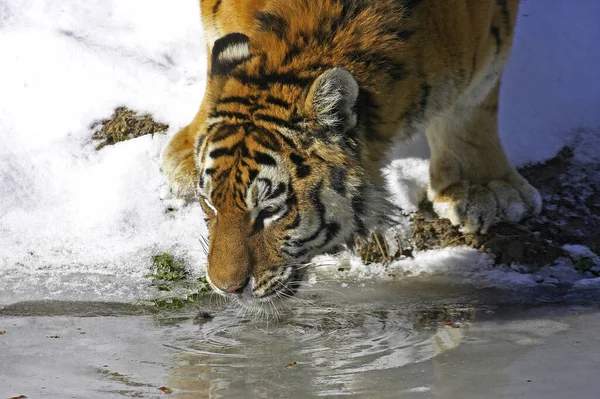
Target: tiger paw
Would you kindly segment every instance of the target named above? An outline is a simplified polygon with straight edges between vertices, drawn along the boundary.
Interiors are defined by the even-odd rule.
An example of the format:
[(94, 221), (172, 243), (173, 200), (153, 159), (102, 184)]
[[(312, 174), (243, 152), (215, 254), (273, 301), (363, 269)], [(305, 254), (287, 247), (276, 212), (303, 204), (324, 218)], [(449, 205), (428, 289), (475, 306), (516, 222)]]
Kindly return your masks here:
[(508, 180), (493, 180), (483, 185), (475, 184), (465, 180), (453, 184), (438, 193), (433, 192), (430, 188), (429, 198), (433, 203), (433, 207), (438, 216), (449, 219), (453, 225), (460, 225), (463, 233), (486, 233), (491, 226), (502, 221), (518, 222), (526, 216), (540, 214), (542, 203), (539, 192), (523, 178), (518, 175)]
[(194, 151), (193, 146), (188, 146), (178, 145), (177, 136), (167, 144), (161, 155), (162, 161), (161, 170), (167, 179), (172, 194), (177, 197), (186, 199), (190, 199), (195, 197), (198, 175), (194, 155)]

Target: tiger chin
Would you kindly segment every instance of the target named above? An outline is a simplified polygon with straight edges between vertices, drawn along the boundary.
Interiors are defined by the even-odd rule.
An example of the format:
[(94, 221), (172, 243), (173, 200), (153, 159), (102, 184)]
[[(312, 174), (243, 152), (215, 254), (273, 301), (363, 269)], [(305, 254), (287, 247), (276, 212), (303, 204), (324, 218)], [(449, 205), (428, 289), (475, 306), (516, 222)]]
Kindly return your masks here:
[(163, 169), (176, 195), (197, 197), (204, 211), (209, 232), (208, 279), (215, 291), (251, 306), (295, 295), (311, 257), (353, 244), (357, 238), (391, 225), (399, 211), (391, 205), (381, 173), (392, 145), (425, 133), (431, 150), (429, 196), (437, 213), (468, 232), (485, 232), (498, 221), (517, 221), (541, 211), (540, 194), (510, 165), (499, 138), (497, 117), (500, 77), (508, 57), (518, 9), (518, 0), (439, 1), (435, 0), (244, 0), (200, 1), (209, 57), (206, 92), (195, 119), (172, 138), (163, 152)]

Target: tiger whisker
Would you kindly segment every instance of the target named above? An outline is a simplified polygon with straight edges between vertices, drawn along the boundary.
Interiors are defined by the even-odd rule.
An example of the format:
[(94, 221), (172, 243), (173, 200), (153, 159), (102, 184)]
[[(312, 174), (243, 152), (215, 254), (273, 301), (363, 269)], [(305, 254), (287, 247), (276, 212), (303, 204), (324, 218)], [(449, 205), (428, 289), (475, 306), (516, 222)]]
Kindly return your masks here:
[(304, 287), (303, 286), (302, 291), (321, 292), (331, 292), (345, 296), (347, 295), (343, 293), (342, 292), (330, 289), (316, 288), (308, 287)]

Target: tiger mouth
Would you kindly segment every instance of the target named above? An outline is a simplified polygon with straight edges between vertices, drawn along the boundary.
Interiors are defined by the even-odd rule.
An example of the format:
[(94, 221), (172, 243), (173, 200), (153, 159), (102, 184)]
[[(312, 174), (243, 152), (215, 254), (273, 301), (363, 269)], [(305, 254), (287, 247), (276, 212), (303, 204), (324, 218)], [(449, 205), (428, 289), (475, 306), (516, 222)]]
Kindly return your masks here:
[(242, 305), (266, 303), (270, 304), (274, 301), (284, 301), (293, 297), (297, 294), (302, 282), (304, 273), (292, 266), (287, 266), (281, 272), (267, 280), (257, 283), (254, 277), (251, 277), (244, 287), (233, 293), (223, 293), (228, 297), (234, 298)]

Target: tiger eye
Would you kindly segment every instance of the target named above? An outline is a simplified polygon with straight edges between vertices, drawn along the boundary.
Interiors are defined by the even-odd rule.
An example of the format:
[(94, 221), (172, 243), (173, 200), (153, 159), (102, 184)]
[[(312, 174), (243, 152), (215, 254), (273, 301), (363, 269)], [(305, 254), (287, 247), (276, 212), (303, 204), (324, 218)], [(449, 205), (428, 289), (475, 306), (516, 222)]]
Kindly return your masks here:
[(274, 213), (278, 211), (280, 209), (279, 206), (274, 205), (270, 205), (263, 209), (263, 210), (269, 213)]

